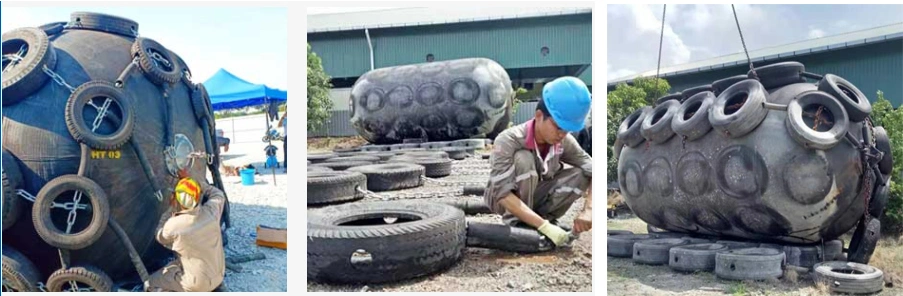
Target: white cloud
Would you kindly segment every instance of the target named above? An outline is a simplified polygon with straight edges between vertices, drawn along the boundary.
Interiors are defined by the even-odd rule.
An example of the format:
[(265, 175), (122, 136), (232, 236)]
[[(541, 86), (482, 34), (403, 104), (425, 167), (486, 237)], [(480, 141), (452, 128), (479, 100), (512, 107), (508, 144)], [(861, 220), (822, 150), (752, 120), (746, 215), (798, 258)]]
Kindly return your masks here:
[(616, 70), (613, 71), (612, 68), (611, 64), (607, 64), (607, 80), (611, 81), (614, 80), (619, 80), (619, 78), (621, 78), (638, 73), (634, 70), (624, 68), (620, 68)]
[(809, 39), (812, 39), (824, 37), (826, 34), (823, 30), (817, 29), (810, 29), (809, 33), (808, 34)]

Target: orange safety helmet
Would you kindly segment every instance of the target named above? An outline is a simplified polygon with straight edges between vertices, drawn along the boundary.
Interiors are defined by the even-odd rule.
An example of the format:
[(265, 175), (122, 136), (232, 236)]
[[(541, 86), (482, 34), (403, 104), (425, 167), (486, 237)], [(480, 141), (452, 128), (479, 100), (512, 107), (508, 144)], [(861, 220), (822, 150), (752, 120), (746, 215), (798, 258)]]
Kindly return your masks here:
[(175, 192), (174, 197), (178, 204), (184, 209), (192, 209), (196, 207), (200, 202), (200, 198), (201, 192), (199, 184), (191, 178), (181, 178), (178, 182), (175, 188)]

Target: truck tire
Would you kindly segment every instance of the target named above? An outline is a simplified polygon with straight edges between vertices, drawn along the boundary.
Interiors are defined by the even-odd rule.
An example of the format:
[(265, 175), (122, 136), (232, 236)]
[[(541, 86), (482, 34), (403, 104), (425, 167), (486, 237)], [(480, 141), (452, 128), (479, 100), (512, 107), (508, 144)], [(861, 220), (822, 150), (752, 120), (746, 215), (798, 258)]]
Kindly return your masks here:
[(311, 165), (311, 166), (326, 167), (336, 171), (342, 171), (352, 167), (368, 165), (374, 164), (374, 161), (343, 161), (341, 162), (325, 162)]
[(147, 78), (152, 82), (158, 85), (173, 84), (180, 81), (182, 73), (180, 66), (175, 58), (170, 53), (170, 51), (152, 39), (142, 37), (138, 37), (133, 44), (132, 49), (132, 55), (139, 57), (139, 65)]
[[(758, 79), (765, 88), (766, 89), (772, 89), (795, 83), (804, 83), (805, 79), (802, 77), (802, 73), (805, 72), (805, 68), (802, 63), (790, 61), (772, 64), (755, 69)], [(750, 70), (746, 76), (751, 79), (755, 78)]]
[(683, 101), (684, 97), (682, 93), (679, 92), (671, 94), (668, 94), (657, 99), (654, 106), (657, 106), (664, 103), (668, 101), (674, 100), (678, 102), (679, 103), (682, 99)]
[(826, 74), (818, 83), (818, 90), (833, 96), (840, 101), (849, 117), (849, 120), (853, 122), (861, 122), (871, 113), (872, 107), (866, 96), (856, 87), (851, 83), (841, 77), (831, 74)]
[[(448, 268), (460, 260), (466, 241), (466, 225), (464, 212), (447, 205), (418, 201), (388, 201), (344, 204), (310, 211), (308, 215), (307, 275), (311, 281), (356, 284), (394, 282), (429, 275)], [(403, 223), (390, 218), (405, 219)]]
[(467, 225), (467, 246), (492, 249), (520, 253), (536, 253), (549, 251), (554, 248), (554, 244), (537, 230), (498, 224), (470, 222)]
[[(135, 126), (135, 116), (131, 106), (131, 100), (119, 89), (106, 81), (90, 81), (78, 87), (71, 95), (68, 100), (65, 112), (66, 125), (71, 135), (78, 141), (84, 143), (92, 148), (100, 150), (117, 150), (131, 139)], [(85, 108), (91, 104), (99, 105), (94, 101), (97, 98), (106, 98), (118, 107), (118, 113), (109, 111), (120, 118), (118, 127), (114, 127), (111, 132), (102, 134), (91, 125), (96, 122), (96, 118), (85, 118)], [(106, 105), (107, 100), (102, 100), (100, 105)]]
[(890, 141), (887, 133), (883, 126), (875, 127), (874, 134), (877, 149), (885, 153), (882, 158), (878, 163), (879, 170), (882, 174), (887, 175), (891, 174), (893, 167), (894, 162), (893, 157)]
[(731, 240), (718, 240), (714, 243), (727, 246), (728, 248), (732, 250), (750, 248), (755, 248), (759, 246), (759, 244), (754, 242), (735, 241)]
[(2, 162), (3, 166), (2, 173), (2, 205), (0, 205), (0, 210), (2, 210), (2, 230), (5, 230), (12, 226), (18, 219), (23, 209), (22, 198), (18, 195), (17, 190), (22, 188), (22, 175), (18, 163), (12, 155), (7, 150), (2, 149)]
[(835, 99), (823, 92), (817, 91), (804, 93), (792, 100), (787, 107), (787, 116), (785, 122), (788, 133), (799, 144), (810, 149), (828, 150), (840, 142), (847, 132), (849, 124), (849, 118), (843, 106)]
[(104, 272), (98, 268), (91, 266), (77, 266), (58, 270), (52, 274), (47, 281), (47, 289), (51, 292), (112, 292), (113, 280)]
[(316, 164), (324, 162), (329, 159), (332, 158), (338, 157), (338, 155), (330, 152), (331, 153), (321, 153), (307, 154), (307, 160), (311, 162), (312, 164)]
[(466, 158), (468, 154), (467, 152), (467, 148), (465, 147), (444, 147), (442, 148), (438, 148), (439, 151), (442, 151), (448, 154), (448, 157), (454, 160), (462, 160)]
[(780, 278), (783, 274), (784, 253), (778, 250), (766, 248), (747, 248), (734, 250), (723, 251), (716, 254), (715, 275), (720, 278), (734, 280), (763, 280)]
[(15, 55), (24, 49), (25, 56), (13, 66), (7, 61), (3, 61), (2, 90), (2, 105), (7, 106), (15, 104), (27, 97), (42, 87), (50, 78), (43, 71), (43, 67), (54, 70), (57, 62), (57, 54), (46, 33), (38, 28), (20, 28), (2, 34), (2, 55)]
[(679, 238), (663, 238), (661, 239), (654, 239), (637, 242), (633, 247), (633, 261), (637, 263), (652, 265), (663, 265), (669, 263), (669, 255), (670, 249), (677, 246), (686, 245), (689, 241)]
[(82, 29), (100, 31), (123, 36), (133, 38), (137, 38), (139, 26), (137, 22), (129, 19), (116, 16), (98, 13), (86, 12), (73, 12), (70, 16), (70, 22), (65, 29)]
[(349, 168), (347, 171), (358, 172), (366, 175), (367, 187), (369, 190), (378, 192), (383, 191), (390, 191), (417, 187), (422, 185), (423, 181), (421, 176), (424, 176), (425, 168), (421, 165), (406, 163), (387, 163), (385, 164), (376, 164)]
[(744, 80), (748, 79), (747, 75), (738, 75), (730, 77), (714, 81), (712, 84), (712, 89), (715, 96), (719, 96), (722, 92), (734, 84)]
[(681, 103), (683, 103), (690, 98), (695, 95), (699, 93), (706, 92), (711, 92), (712, 90), (712, 86), (711, 84), (707, 84), (689, 88), (682, 91), (681, 94), (682, 96)]
[(347, 156), (331, 158), (326, 160), (325, 163), (347, 162), (360, 161), (365, 161), (375, 163), (381, 160), (381, 158), (376, 156), (360, 155), (354, 156)]
[(693, 141), (707, 134), (712, 128), (708, 118), (708, 114), (715, 98), (713, 92), (705, 91), (696, 94), (686, 100), (678, 109), (675, 114), (671, 123), (672, 130), (677, 134), (685, 138), (686, 141)]
[(814, 274), (816, 283), (820, 282), (825, 283), (831, 292), (837, 293), (860, 294), (866, 294), (877, 293), (883, 290), (884, 284), (884, 275), (882, 271), (872, 266), (851, 262), (829, 261), (816, 264), (814, 268)]
[(868, 211), (872, 218), (876, 219), (880, 219), (883, 215), (888, 201), (889, 193), (889, 184), (877, 184), (873, 191), (873, 195), (869, 202), (869, 206)]
[(737, 138), (745, 135), (756, 128), (764, 119), (768, 112), (763, 105), (766, 100), (767, 93), (764, 87), (756, 80), (748, 79), (737, 83), (728, 88), (715, 99), (712, 108), (709, 112), (709, 120), (713, 128), (719, 132), (732, 138)]
[(860, 220), (860, 221), (851, 239), (848, 255), (848, 261), (864, 264), (868, 264), (880, 238), (881, 226), (880, 220), (876, 219), (870, 219), (868, 224), (865, 223), (865, 218)]
[(38, 283), (41, 280), (39, 271), (33, 263), (25, 256), (10, 246), (2, 244), (2, 272), (3, 292), (39, 292)]
[(636, 242), (653, 239), (653, 237), (647, 234), (622, 234), (624, 235), (607, 236), (607, 250), (608, 256), (616, 257), (629, 258), (633, 257), (634, 245)]
[(635, 147), (642, 143), (645, 139), (641, 133), (642, 124), (647, 116), (651, 116), (652, 107), (646, 106), (635, 111), (624, 120), (619, 127), (617, 137), (620, 142), (629, 147)]
[(339, 171), (332, 172), (307, 172), (307, 205), (317, 205), (328, 204), (352, 201), (364, 198), (363, 193), (359, 192), (358, 189), (367, 190), (367, 177), (362, 174), (357, 172)]
[(672, 247), (669, 252), (669, 267), (674, 270), (685, 272), (707, 271), (712, 272), (715, 267), (715, 257), (717, 252), (728, 250), (727, 246), (713, 243), (704, 243), (700, 244), (692, 244)]
[[(92, 180), (78, 175), (63, 175), (49, 181), (37, 194), (32, 210), (32, 217), (35, 229), (41, 238), (50, 245), (59, 248), (70, 250), (78, 250), (89, 246), (98, 240), (106, 230), (108, 221), (110, 217), (110, 208), (107, 195), (103, 188)], [(77, 192), (73, 198), (83, 199), (87, 197), (90, 201), (91, 220), (82, 229), (75, 233), (71, 233), (57, 227), (54, 212), (51, 207), (62, 194), (73, 191)], [(62, 215), (68, 214), (68, 209), (63, 213), (56, 213)]]
[(451, 174), (452, 163), (451, 159), (445, 158), (423, 157), (408, 156), (402, 155), (391, 158), (388, 162), (396, 162), (413, 163), (425, 167), (424, 176), (431, 178), (445, 177)]
[(642, 121), (641, 133), (646, 140), (654, 144), (661, 144), (666, 142), (675, 135), (672, 129), (672, 120), (680, 106), (679, 100), (670, 100), (657, 105), (647, 117)]

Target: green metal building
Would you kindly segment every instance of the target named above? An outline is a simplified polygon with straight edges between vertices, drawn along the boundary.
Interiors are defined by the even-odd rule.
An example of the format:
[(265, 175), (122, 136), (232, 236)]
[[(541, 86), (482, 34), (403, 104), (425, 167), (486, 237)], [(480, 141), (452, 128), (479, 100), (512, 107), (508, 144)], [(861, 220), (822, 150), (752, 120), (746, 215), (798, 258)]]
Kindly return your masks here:
[(333, 115), (327, 128), (310, 136), (340, 136), (357, 134), (348, 126), (350, 89), (358, 77), (372, 69), (402, 65), (475, 57), (482, 57), (494, 60), (506, 69), (514, 85), (530, 90), (560, 76), (575, 76), (581, 78), (588, 86), (592, 86), (592, 12), (590, 8), (463, 8), (410, 8), (360, 12), (312, 15), (308, 17), (308, 41), (313, 51), (321, 58), (324, 69), (332, 78)]
[[(903, 23), (890, 25), (767, 48), (748, 52), (755, 67), (786, 61), (796, 61), (804, 64), (807, 72), (822, 74), (831, 73), (842, 77), (854, 84), (873, 102), (877, 99), (877, 91), (882, 91), (885, 97), (896, 107), (903, 105)], [(670, 92), (677, 92), (692, 87), (707, 84), (726, 77), (747, 73), (749, 69), (745, 54), (741, 52), (736, 54), (695, 62), (663, 68), (660, 77), (667, 79), (671, 86)], [(646, 72), (609, 81), (607, 89), (613, 91), (618, 83), (629, 83), (638, 76), (655, 77), (655, 69)]]

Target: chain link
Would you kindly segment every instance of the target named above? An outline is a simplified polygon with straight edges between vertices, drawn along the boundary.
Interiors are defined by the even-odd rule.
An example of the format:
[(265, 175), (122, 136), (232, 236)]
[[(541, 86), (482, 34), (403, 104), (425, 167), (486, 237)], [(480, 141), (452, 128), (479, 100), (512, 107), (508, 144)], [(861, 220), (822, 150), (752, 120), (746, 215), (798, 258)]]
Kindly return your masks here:
[(36, 199), (37, 198), (26, 191), (22, 189), (18, 189), (16, 192), (17, 194), (25, 199), (31, 201), (33, 204), (35, 201)]
[(70, 92), (70, 93), (74, 93), (76, 89), (70, 85), (60, 76), (45, 65), (44, 65), (42, 69), (42, 71), (50, 77), (55, 82), (60, 85), (67, 88)]
[(146, 51), (147, 51), (148, 55), (153, 62), (157, 65), (163, 64), (166, 67), (171, 69), (173, 68), (171, 62), (169, 61), (159, 53), (148, 48)]
[(24, 56), (27, 52), (27, 44), (23, 44), (19, 50), (16, 54), (11, 54), (3, 55), (3, 62), (10, 61), (12, 62), (2, 69), (2, 72), (6, 72), (9, 69), (11, 69), (24, 59)]
[(37, 288), (42, 292), (48, 292), (46, 286), (43, 282), (37, 282)]
[(98, 111), (98, 115), (94, 120), (92, 130), (92, 132), (96, 132), (96, 131), (100, 126), (107, 114), (108, 109), (112, 102), (112, 98), (106, 98), (106, 99), (103, 104)]
[(68, 213), (67, 223), (66, 234), (70, 234), (73, 226), (75, 222), (77, 216), (77, 212), (78, 206), (80, 202), (82, 193), (81, 191), (76, 191), (74, 197), (73, 201), (74, 205), (70, 210), (69, 215)]

